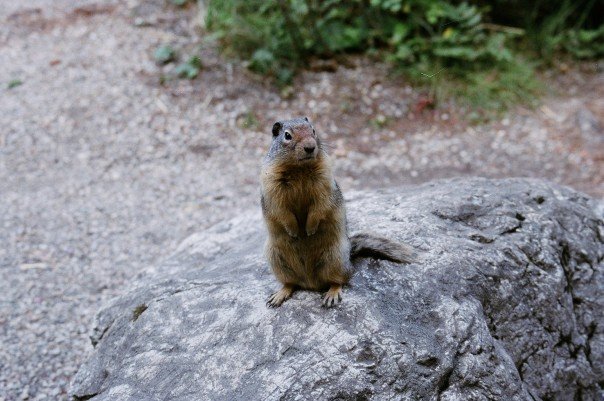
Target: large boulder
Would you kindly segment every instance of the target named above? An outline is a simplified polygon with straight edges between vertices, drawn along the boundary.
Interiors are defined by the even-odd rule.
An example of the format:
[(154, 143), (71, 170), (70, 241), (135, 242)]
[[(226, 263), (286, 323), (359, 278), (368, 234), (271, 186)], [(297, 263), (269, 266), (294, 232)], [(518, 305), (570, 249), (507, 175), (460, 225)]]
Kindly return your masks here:
[(343, 303), (331, 310), (320, 307), (320, 293), (299, 291), (279, 309), (266, 308), (265, 299), (278, 288), (263, 255), (265, 231), (257, 209), (187, 239), (173, 256), (149, 273), (137, 288), (108, 305), (98, 314), (91, 338), (95, 348), (72, 382), (72, 394), (75, 400), (229, 400), (602, 400), (604, 395), (604, 225), (601, 205), (578, 192), (541, 181), (518, 179), (494, 180), (464, 178), (434, 182), (419, 187), (350, 194), (346, 199), (351, 231), (371, 231), (415, 246), (421, 259), (410, 266), (369, 259), (355, 261), (357, 272), (344, 293)]

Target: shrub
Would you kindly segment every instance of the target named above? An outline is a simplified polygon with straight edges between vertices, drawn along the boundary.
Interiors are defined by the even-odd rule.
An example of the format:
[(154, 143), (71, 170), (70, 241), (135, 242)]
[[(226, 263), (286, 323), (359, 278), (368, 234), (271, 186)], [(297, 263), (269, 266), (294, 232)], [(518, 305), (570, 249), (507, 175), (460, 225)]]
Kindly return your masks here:
[(250, 67), (262, 73), (273, 72), (275, 63), (295, 68), (306, 62), (308, 56), (329, 57), (346, 52), (362, 52), (371, 49), (387, 49), (391, 59), (404, 64), (413, 64), (425, 58), (440, 58), (452, 63), (480, 62), (495, 63), (512, 60), (512, 54), (506, 45), (506, 39), (522, 31), (516, 30), (493, 31), (491, 25), (482, 23), (482, 11), (478, 7), (464, 3), (454, 5), (442, 0), (394, 0), (346, 1), (328, 0), (324, 1), (300, 0), (283, 1), (275, 0), (232, 0), (220, 1), (212, 0), (209, 5), (207, 24), (209, 29), (217, 32), (225, 47), (242, 56), (250, 59)]
[[(475, 92), (485, 88), (485, 92), (474, 97), (482, 102), (495, 99), (499, 108), (501, 99), (531, 99), (534, 88), (532, 68), (514, 52), (513, 42), (524, 35), (524, 30), (485, 21), (489, 8), (478, 4), (440, 0), (244, 0), (209, 0), (206, 27), (213, 31), (227, 53), (246, 59), (251, 70), (271, 76), (282, 84), (287, 84), (297, 70), (308, 65), (312, 58), (332, 58), (344, 53), (376, 53), (391, 61), (410, 77), (436, 86), (450, 79), (467, 84), (479, 84), (471, 90)], [(564, 38), (567, 43), (591, 41), (592, 35), (600, 37), (601, 33), (577, 33)], [(505, 76), (505, 87), (499, 79), (490, 80), (487, 85), (480, 85), (480, 76)]]
[(490, 2), (492, 9), (491, 16), (495, 22), (524, 28), (527, 32), (526, 38), (531, 47), (539, 56), (540, 60), (549, 61), (557, 54), (563, 52), (580, 59), (604, 57), (603, 45), (604, 31), (604, 2), (597, 0), (563, 0), (554, 2), (547, 0), (537, 0), (530, 2), (519, 0), (495, 0)]
[(575, 57), (581, 59), (592, 59), (604, 57), (604, 24), (598, 29), (588, 30), (576, 29), (563, 32), (559, 37), (559, 42), (566, 51)]

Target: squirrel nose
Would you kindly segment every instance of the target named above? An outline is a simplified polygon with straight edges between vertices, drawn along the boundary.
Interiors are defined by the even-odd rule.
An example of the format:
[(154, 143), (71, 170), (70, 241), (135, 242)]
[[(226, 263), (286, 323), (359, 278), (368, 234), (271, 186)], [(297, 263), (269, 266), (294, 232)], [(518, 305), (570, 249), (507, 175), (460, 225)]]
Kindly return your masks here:
[(306, 152), (306, 153), (310, 154), (314, 152), (315, 148), (315, 146), (305, 146), (304, 149)]

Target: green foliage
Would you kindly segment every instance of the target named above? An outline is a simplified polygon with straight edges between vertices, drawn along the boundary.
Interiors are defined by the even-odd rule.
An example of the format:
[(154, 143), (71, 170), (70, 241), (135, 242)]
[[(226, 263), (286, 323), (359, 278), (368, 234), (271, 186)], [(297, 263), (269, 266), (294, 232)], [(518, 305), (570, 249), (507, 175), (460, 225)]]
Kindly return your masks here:
[(203, 66), (201, 60), (198, 56), (191, 56), (187, 61), (177, 66), (174, 70), (175, 75), (181, 78), (193, 79), (197, 77), (199, 73)]
[(561, 53), (566, 53), (574, 57), (582, 59), (589, 58), (598, 58), (603, 56), (602, 48), (604, 23), (604, 2), (597, 0), (563, 0), (553, 2), (549, 0), (538, 0), (527, 2), (520, 0), (496, 0), (488, 2), (492, 8), (491, 16), (495, 22), (510, 25), (518, 26), (526, 30), (526, 41), (542, 61), (550, 61)]
[[(160, 84), (164, 84), (171, 79), (176, 77), (181, 78), (193, 79), (197, 77), (203, 67), (202, 61), (199, 56), (190, 56), (186, 61), (179, 64), (173, 69), (172, 74), (160, 76)], [(157, 64), (164, 65), (177, 60), (177, 51), (169, 45), (162, 45), (156, 49), (153, 56)]]
[[(396, 65), (406, 74), (425, 84), (435, 86), (443, 83), (443, 76), (474, 87), (469, 90), (485, 91), (470, 98), (527, 99), (535, 86), (532, 68), (523, 62), (515, 50), (519, 41), (524, 38), (525, 30), (484, 21), (489, 17), (489, 8), (474, 4), (444, 0), (209, 0), (206, 26), (220, 42), (227, 53), (245, 59), (249, 68), (253, 71), (270, 76), (283, 85), (290, 83), (296, 71), (309, 65), (312, 58), (332, 58), (344, 53), (362, 53), (379, 54)], [(602, 31), (559, 31), (560, 22), (576, 11), (571, 0), (564, 0), (568, 10), (557, 14), (557, 19), (548, 20), (549, 28), (541, 32), (563, 32), (554, 47), (563, 48), (578, 57), (591, 57), (601, 55)], [(484, 77), (497, 77), (486, 81)], [(507, 1), (499, 0), (498, 5)]]
[(14, 80), (10, 80), (7, 85), (7, 88), (10, 89), (14, 88), (23, 84), (23, 81), (19, 79), (12, 79)]
[(169, 45), (162, 45), (155, 50), (154, 54), (154, 58), (157, 63), (162, 64), (166, 64), (176, 59), (176, 51)]
[(589, 30), (570, 30), (563, 33), (560, 36), (559, 42), (565, 51), (579, 59), (594, 59), (604, 57), (604, 24), (599, 29)]
[(323, 1), (301, 0), (280, 1), (276, 0), (215, 0), (210, 2), (206, 21), (209, 29), (217, 32), (227, 49), (250, 60), (250, 69), (266, 74), (278, 72), (278, 66), (298, 67), (307, 61), (307, 56), (330, 57), (342, 52), (358, 52), (373, 48), (388, 49), (392, 60), (409, 64), (423, 58), (441, 58), (455, 62), (488, 62), (511, 61), (512, 55), (505, 42), (511, 35), (505, 32), (492, 33), (482, 26), (482, 13), (480, 9), (465, 2), (455, 6), (443, 0), (370, 0), (368, 4), (360, 0), (343, 2), (332, 0)]
[(555, 11), (542, 10), (541, 1), (536, 3), (532, 19), (536, 21), (536, 16), (543, 13), (541, 22), (533, 24), (529, 31), (529, 38), (540, 56), (547, 61), (552, 60), (555, 54), (563, 50), (577, 58), (594, 58), (602, 56), (602, 39), (604, 35), (604, 22), (600, 24), (599, 28), (584, 30), (580, 28), (588, 17), (594, 2), (562, 0)]

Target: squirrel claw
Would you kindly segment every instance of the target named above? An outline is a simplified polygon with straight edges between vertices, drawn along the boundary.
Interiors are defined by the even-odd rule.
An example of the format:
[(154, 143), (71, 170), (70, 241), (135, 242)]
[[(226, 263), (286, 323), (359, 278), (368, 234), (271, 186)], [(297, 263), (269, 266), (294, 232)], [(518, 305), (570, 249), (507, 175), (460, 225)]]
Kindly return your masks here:
[(266, 303), (267, 307), (272, 308), (280, 307), (284, 300), (278, 298), (280, 297), (276, 296), (278, 295), (278, 291), (277, 293), (272, 294), (269, 298)]
[(281, 306), (283, 302), (290, 298), (293, 292), (292, 287), (284, 286), (283, 288), (271, 295), (267, 301), (267, 306), (271, 308), (275, 308)]
[(323, 299), (322, 306), (328, 308), (330, 308), (338, 304), (342, 301), (341, 288), (340, 286), (337, 286), (330, 288), (328, 292), (325, 295)]

